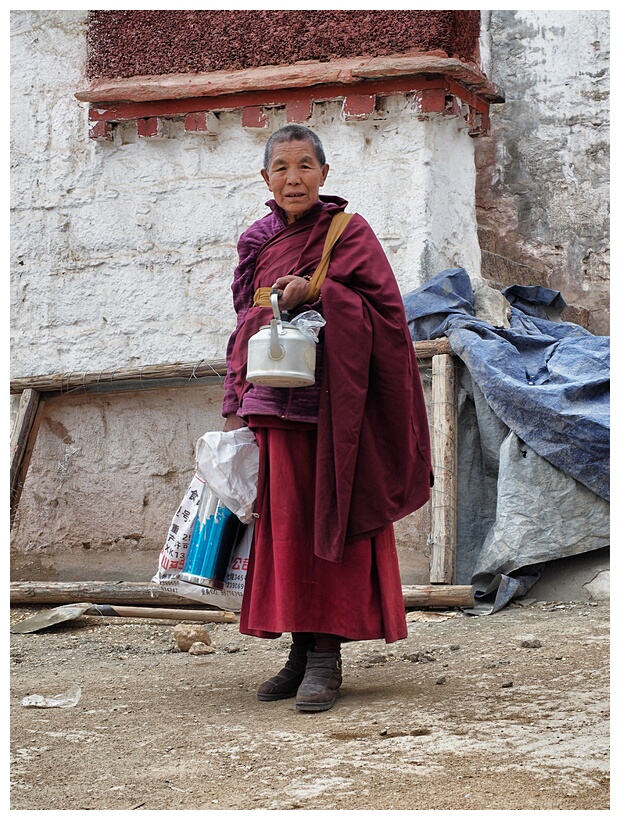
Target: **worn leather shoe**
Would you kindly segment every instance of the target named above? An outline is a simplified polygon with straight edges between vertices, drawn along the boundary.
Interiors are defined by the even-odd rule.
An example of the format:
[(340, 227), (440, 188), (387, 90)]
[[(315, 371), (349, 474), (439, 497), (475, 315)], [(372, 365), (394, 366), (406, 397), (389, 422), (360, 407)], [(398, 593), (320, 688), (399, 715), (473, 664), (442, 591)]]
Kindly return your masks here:
[(342, 665), (340, 652), (321, 653), (309, 651), (307, 657), (306, 671), (296, 697), (296, 709), (300, 711), (309, 711), (314, 712), (328, 710), (333, 706), (338, 696), (342, 680)]
[(304, 677), (308, 652), (314, 648), (314, 644), (300, 645), (292, 644), (285, 666), (275, 675), (260, 685), (257, 691), (257, 699), (261, 701), (271, 701), (294, 697)]

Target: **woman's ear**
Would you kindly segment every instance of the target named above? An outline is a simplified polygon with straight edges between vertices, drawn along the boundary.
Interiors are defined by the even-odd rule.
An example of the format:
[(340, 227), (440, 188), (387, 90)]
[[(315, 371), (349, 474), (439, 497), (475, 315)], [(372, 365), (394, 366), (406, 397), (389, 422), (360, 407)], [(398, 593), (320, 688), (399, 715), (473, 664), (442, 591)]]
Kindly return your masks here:
[(272, 190), (270, 185), (269, 176), (268, 172), (264, 169), (262, 169), (261, 172), (261, 176), (262, 176), (270, 191)]
[(327, 163), (322, 166), (322, 181), (320, 187), (322, 187), (325, 183), (329, 170), (329, 166)]

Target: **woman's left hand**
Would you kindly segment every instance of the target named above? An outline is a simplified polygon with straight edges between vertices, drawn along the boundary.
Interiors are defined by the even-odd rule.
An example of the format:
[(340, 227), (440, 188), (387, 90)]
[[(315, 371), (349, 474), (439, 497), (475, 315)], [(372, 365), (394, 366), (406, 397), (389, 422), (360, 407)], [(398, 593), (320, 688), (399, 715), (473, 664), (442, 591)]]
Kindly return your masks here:
[(283, 291), (282, 295), (279, 300), (279, 308), (283, 311), (292, 309), (304, 303), (309, 289), (309, 284), (307, 280), (301, 277), (293, 275), (288, 275), (279, 278), (273, 283), (273, 287)]

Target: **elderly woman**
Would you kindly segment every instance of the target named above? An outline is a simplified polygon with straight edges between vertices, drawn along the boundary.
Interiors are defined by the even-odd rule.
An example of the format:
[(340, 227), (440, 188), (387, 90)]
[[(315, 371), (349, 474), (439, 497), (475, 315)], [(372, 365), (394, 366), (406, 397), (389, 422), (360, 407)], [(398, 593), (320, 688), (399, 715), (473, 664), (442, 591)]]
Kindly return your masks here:
[[(329, 170), (321, 142), (310, 128), (287, 124), (268, 139), (261, 174), (274, 198), (266, 203), (271, 212), (251, 225), (238, 241), (239, 262), (231, 288), (238, 322), (227, 347), (228, 368), (223, 406), (226, 431), (248, 425), (255, 434), (259, 448), (259, 472), (255, 527), (240, 618), (240, 632), (266, 639), (292, 633), (291, 651), (282, 670), (258, 687), (257, 698), (263, 702), (294, 697), (299, 711), (325, 711), (333, 706), (342, 683), (341, 642), (384, 638), (389, 644), (408, 635), (392, 522), (421, 507), (429, 498), (432, 477), (428, 428), (421, 384), (399, 289), (386, 257), (372, 229), (360, 215), (354, 214), (333, 249), (327, 275), (318, 297), (308, 304), (309, 278), (319, 264), (331, 219), (348, 205), (340, 197), (319, 195)], [(253, 305), (256, 290), (275, 286), (281, 291), (280, 308), (292, 317), (310, 308), (321, 313), (326, 323), (320, 333), (314, 386), (295, 388), (257, 386), (246, 381), (247, 342), (273, 315), (270, 308)]]

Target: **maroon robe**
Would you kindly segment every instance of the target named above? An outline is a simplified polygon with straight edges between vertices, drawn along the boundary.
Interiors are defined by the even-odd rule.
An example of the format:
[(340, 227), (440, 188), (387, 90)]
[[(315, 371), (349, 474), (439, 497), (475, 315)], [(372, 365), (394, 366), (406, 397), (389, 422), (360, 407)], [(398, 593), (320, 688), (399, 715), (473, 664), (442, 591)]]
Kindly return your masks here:
[[(314, 525), (314, 555), (336, 563), (343, 558), (345, 543), (369, 538), (390, 524), (421, 507), (429, 498), (432, 472), (429, 433), (421, 382), (400, 292), (388, 261), (372, 229), (360, 215), (354, 216), (333, 250), (329, 270), (322, 288), (320, 308), (327, 323), (322, 330), (324, 350), (317, 432)], [(329, 205), (287, 226), (266, 243), (256, 259), (255, 287), (270, 286), (277, 277), (290, 273), (311, 274), (319, 262), (331, 218), (341, 207)], [(241, 402), (246, 388), (247, 341), (271, 316), (271, 308), (250, 308), (232, 350), (232, 364), (236, 373), (235, 388)]]
[(256, 435), (260, 455), (258, 491), (255, 508), (257, 515), (240, 616), (239, 632), (265, 638), (275, 638), (285, 632), (334, 634), (348, 640), (367, 640), (384, 638), (388, 644), (406, 637), (407, 631), (399, 566), (392, 524), (374, 536), (346, 546), (342, 561), (328, 561), (316, 555), (313, 549), (315, 520), (314, 499), (317, 429), (315, 425), (264, 416), (250, 418), (250, 425)]

